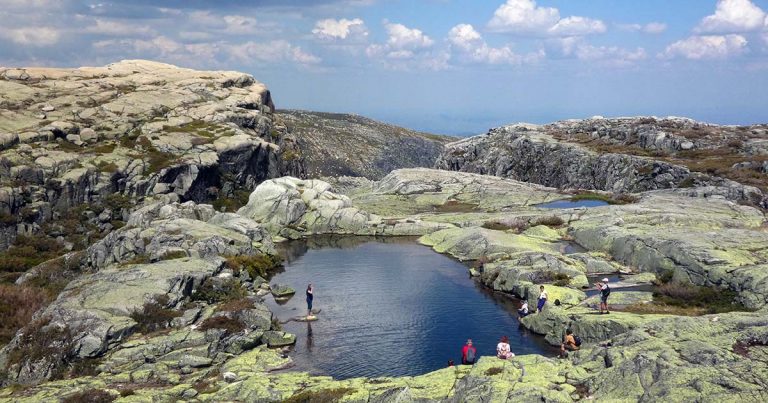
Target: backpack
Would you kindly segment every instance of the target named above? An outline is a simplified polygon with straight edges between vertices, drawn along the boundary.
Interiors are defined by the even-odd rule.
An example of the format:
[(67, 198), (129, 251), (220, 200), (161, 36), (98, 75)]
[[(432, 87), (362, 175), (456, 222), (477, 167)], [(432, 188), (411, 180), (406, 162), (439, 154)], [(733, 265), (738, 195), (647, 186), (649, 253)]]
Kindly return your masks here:
[(475, 360), (475, 354), (476, 352), (474, 348), (468, 348), (467, 350), (466, 357), (466, 361), (470, 363), (473, 363)]
[(611, 294), (611, 290), (609, 286), (606, 283), (606, 288), (604, 292), (604, 296), (607, 297)]
[(578, 347), (580, 347), (582, 344), (582, 339), (578, 336), (574, 336), (575, 345)]

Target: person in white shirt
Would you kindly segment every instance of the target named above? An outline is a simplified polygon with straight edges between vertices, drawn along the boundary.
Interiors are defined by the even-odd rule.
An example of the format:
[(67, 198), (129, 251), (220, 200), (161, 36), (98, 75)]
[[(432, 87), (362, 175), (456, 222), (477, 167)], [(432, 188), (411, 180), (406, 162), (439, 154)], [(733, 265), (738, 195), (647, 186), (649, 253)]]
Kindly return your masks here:
[(511, 348), (509, 344), (509, 340), (507, 336), (503, 336), (500, 341), (497, 345), (497, 357), (501, 359), (508, 359), (514, 357), (514, 353), (511, 352)]
[(527, 300), (523, 300), (521, 308), (518, 311), (519, 315), (521, 318), (526, 316), (530, 314)]
[(538, 299), (537, 312), (541, 312), (543, 308), (547, 301), (548, 296), (546, 290), (545, 292), (544, 285), (540, 286), (540, 294)]

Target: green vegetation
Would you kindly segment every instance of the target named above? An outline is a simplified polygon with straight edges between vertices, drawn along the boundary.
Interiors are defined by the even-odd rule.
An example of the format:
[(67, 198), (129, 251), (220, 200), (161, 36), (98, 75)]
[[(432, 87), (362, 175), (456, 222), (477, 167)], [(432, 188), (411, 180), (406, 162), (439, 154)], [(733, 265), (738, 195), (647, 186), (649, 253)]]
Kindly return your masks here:
[(0, 323), (0, 345), (7, 344), (14, 336), (17, 330), (30, 323), (33, 315), (41, 308), (45, 307), (53, 298), (50, 292), (44, 289), (36, 287), (21, 286), (0, 284), (0, 315), (3, 319)]
[(233, 299), (218, 305), (215, 310), (217, 312), (235, 312), (254, 308), (254, 304), (253, 301), (247, 298), (241, 298), (237, 299)]
[(248, 201), (250, 196), (250, 192), (243, 190), (238, 190), (234, 192), (233, 197), (226, 197), (220, 194), (212, 203), (214, 209), (218, 211), (231, 212), (236, 212), (240, 208), (246, 205)]
[(474, 204), (461, 202), (454, 200), (448, 200), (447, 202), (439, 206), (435, 207), (436, 212), (445, 213), (455, 213), (478, 212), (478, 206)]
[(273, 272), (281, 267), (283, 263), (283, 259), (279, 256), (275, 255), (259, 254), (254, 255), (226, 256), (226, 266), (238, 275), (244, 270), (253, 278), (259, 276), (266, 278)]
[(333, 389), (326, 389), (314, 391), (306, 390), (290, 397), (282, 401), (285, 403), (323, 403), (338, 402), (346, 395), (354, 391), (354, 389), (348, 388), (335, 388)]
[(26, 271), (33, 267), (53, 258), (60, 256), (64, 253), (64, 246), (59, 242), (44, 236), (38, 235), (31, 236), (23, 235), (19, 235), (10, 248), (4, 252), (0, 253), (0, 280), (15, 280), (18, 274)]
[(543, 225), (550, 227), (555, 228), (561, 227), (565, 223), (563, 219), (558, 216), (551, 216), (538, 217), (530, 224), (534, 226)]
[(115, 163), (103, 161), (101, 161), (95, 165), (100, 172), (109, 173), (114, 173), (118, 171), (119, 169), (118, 167)]
[(133, 311), (130, 316), (137, 324), (137, 330), (143, 334), (149, 333), (169, 327), (170, 323), (173, 319), (182, 315), (181, 313), (175, 310), (167, 308), (169, 304), (169, 297), (166, 295), (158, 295), (151, 301), (144, 303), (142, 309)]
[(707, 314), (724, 313), (735, 311), (751, 311), (737, 301), (738, 293), (731, 290), (704, 287), (678, 281), (670, 281), (672, 277), (664, 276), (653, 294), (653, 302), (647, 303), (636, 303), (621, 309), (628, 312), (648, 314), (667, 314), (683, 316), (698, 316)]
[(105, 390), (97, 389), (91, 389), (80, 392), (77, 392), (67, 396), (62, 399), (62, 403), (109, 403), (114, 401), (117, 398)]
[(161, 261), (178, 259), (188, 257), (188, 255), (185, 251), (179, 250), (175, 251), (169, 251), (160, 256), (159, 260)]
[(212, 304), (220, 302), (226, 302), (241, 299), (247, 296), (247, 293), (238, 280), (230, 278), (224, 281), (219, 281), (213, 278), (209, 278), (204, 281), (192, 295), (192, 300), (197, 301), (203, 301)]
[[(43, 317), (32, 321), (23, 327), (23, 331), (19, 334), (20, 340), (16, 347), (8, 352), (7, 359), (7, 366), (28, 362), (32, 363), (43, 361), (53, 364), (58, 368), (64, 368), (63, 364), (71, 357), (71, 351), (75, 344), (73, 331), (70, 327), (52, 323), (50, 317)], [(66, 374), (62, 371), (58, 371), (51, 377), (56, 380)]]
[(237, 319), (224, 316), (212, 316), (201, 323), (199, 330), (204, 331), (212, 329), (219, 329), (224, 330), (230, 334), (240, 333), (246, 329), (246, 325), (241, 321)]
[(281, 156), (283, 160), (288, 162), (298, 160), (301, 156), (299, 152), (292, 150), (288, 149), (283, 152)]

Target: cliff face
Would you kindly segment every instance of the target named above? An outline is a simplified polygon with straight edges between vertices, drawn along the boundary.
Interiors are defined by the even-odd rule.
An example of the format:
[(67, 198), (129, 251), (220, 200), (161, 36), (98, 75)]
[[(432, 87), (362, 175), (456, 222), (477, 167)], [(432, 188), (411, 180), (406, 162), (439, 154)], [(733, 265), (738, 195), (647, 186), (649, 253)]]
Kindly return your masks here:
[(212, 72), (188, 70), (165, 64), (139, 60), (118, 62), (104, 67), (71, 69), (19, 68), (0, 68), (0, 213), (3, 225), (0, 250), (7, 248), (17, 234), (37, 233), (46, 222), (59, 219), (81, 208), (74, 220), (91, 217), (80, 224), (92, 229), (78, 231), (87, 236), (108, 231), (127, 219), (128, 207), (145, 197), (163, 195), (179, 201), (218, 202), (217, 207), (234, 209), (245, 201), (230, 206), (238, 188), (249, 190), (265, 179), (287, 175), (302, 176), (304, 172), (296, 142), (283, 128), (274, 124), (272, 98), (266, 87), (248, 75), (235, 72)]
[(456, 139), (449, 137), (417, 132), (355, 115), (326, 113), (292, 110), (282, 110), (277, 112), (277, 117), (298, 140), (303, 153), (308, 174), (313, 177), (330, 176), (361, 176), (370, 179), (380, 179), (395, 169), (419, 167), (431, 167), (442, 151), (444, 144)]
[(766, 204), (763, 193), (768, 185), (768, 138), (765, 127), (728, 127), (703, 124), (686, 119), (624, 118), (620, 119), (596, 119), (560, 122), (544, 126), (520, 124), (493, 129), (486, 134), (449, 144), (435, 164), (436, 168), (495, 175), (560, 188), (594, 189), (616, 192), (639, 192), (658, 189), (702, 187), (733, 200), (753, 204)]

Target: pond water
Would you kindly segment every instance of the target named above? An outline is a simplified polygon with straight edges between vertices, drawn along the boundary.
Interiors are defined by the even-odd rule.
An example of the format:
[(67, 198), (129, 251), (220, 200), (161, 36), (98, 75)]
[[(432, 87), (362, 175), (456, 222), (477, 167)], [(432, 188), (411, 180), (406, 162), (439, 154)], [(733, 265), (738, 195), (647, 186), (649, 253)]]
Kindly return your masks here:
[(568, 200), (558, 200), (555, 201), (539, 204), (534, 205), (534, 207), (553, 209), (583, 208), (590, 208), (604, 206), (608, 205), (608, 203), (604, 201), (600, 200), (580, 200), (576, 201)]
[[(460, 364), (462, 346), (468, 338), (472, 338), (479, 355), (495, 355), (495, 347), (500, 336), (508, 335), (513, 353), (555, 355), (556, 351), (537, 336), (519, 326), (516, 312), (518, 301), (487, 289), (474, 282), (468, 275), (467, 266), (417, 243), (412, 239), (362, 239), (358, 238), (318, 238), (287, 243), (281, 250), (287, 261), (284, 271), (275, 275), (270, 282), (289, 285), (298, 291), (291, 300), (281, 304), (268, 297), (270, 308), (283, 323), (283, 329), (297, 335), (297, 343), (290, 354), (296, 364), (294, 368), (337, 378), (418, 375), (445, 367), (449, 359)], [(306, 314), (305, 289), (310, 281), (314, 286), (314, 308), (321, 310), (315, 322), (288, 321)]]

